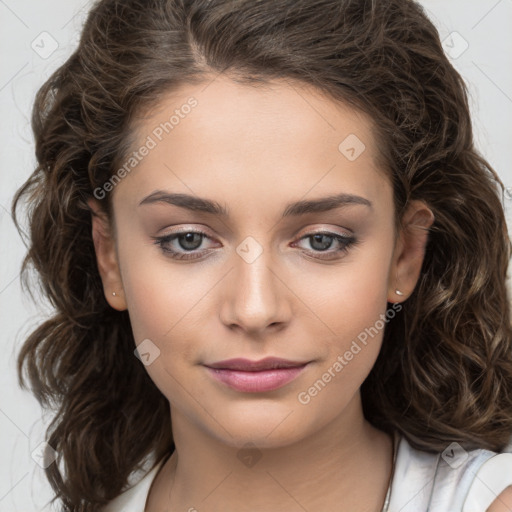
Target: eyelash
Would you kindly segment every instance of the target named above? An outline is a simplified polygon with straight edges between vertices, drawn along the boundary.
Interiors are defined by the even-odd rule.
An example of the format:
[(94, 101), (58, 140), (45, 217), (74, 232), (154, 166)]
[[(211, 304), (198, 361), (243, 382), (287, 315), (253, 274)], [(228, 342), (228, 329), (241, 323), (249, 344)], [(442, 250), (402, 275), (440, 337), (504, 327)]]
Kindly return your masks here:
[[(165, 244), (173, 241), (181, 236), (188, 234), (196, 234), (206, 238), (210, 238), (207, 234), (201, 231), (187, 230), (159, 237), (151, 237), (154, 241), (153, 243), (159, 246), (163, 253), (169, 255), (172, 259), (179, 260), (193, 260), (201, 258), (206, 252), (198, 256), (194, 253), (190, 252), (186, 253), (181, 253), (172, 249), (165, 247)], [(326, 253), (332, 255), (344, 254), (348, 252), (350, 247), (355, 245), (359, 242), (355, 237), (345, 236), (330, 232), (323, 231), (319, 231), (304, 236), (299, 239), (299, 241), (319, 235), (327, 236), (342, 244), (341, 248), (330, 252), (324, 251), (304, 251), (307, 253)], [(337, 259), (332, 257), (326, 258), (324, 257), (312, 256), (321, 260), (330, 260)]]

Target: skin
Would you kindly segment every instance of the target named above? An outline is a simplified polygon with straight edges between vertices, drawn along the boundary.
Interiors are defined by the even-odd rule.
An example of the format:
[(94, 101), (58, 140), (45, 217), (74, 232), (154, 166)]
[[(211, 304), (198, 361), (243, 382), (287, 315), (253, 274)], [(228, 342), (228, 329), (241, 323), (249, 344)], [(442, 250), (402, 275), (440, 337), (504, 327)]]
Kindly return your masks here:
[[(423, 201), (411, 201), (404, 215), (402, 231), (395, 233), (393, 195), (389, 178), (376, 162), (378, 153), (370, 119), (308, 87), (279, 80), (264, 88), (242, 85), (222, 76), (199, 86), (186, 85), (169, 93), (138, 125), (138, 147), (155, 128), (193, 95), (199, 103), (113, 190), (114, 227), (112, 231), (94, 199), (93, 236), (106, 299), (117, 311), (128, 309), (136, 345), (149, 338), (161, 353), (145, 370), (170, 403), (176, 451), (163, 467), (152, 485), (145, 510), (151, 512), (187, 510), (209, 511), (331, 511), (337, 509), (381, 512), (392, 466), (392, 439), (368, 423), (363, 415), (359, 388), (375, 362), (381, 346), (383, 328), (308, 404), (299, 403), (298, 394), (308, 390), (350, 347), (359, 334), (375, 324), (391, 303), (406, 301), (417, 284), (433, 214)], [(259, 360), (267, 356), (310, 362), (297, 378), (280, 389), (263, 393), (238, 392), (213, 379), (202, 364), (237, 357)], [(162, 202), (138, 206), (141, 201), (156, 190), (189, 194), (216, 201), (228, 208), (229, 218), (192, 211)], [(373, 205), (350, 204), (331, 210), (282, 219), (281, 214), (289, 202), (316, 199), (344, 192), (364, 197)], [(175, 261), (150, 238), (178, 231), (203, 230), (207, 235), (190, 252), (203, 255), (195, 260)], [(310, 237), (315, 231), (353, 237), (358, 242), (335, 254), (342, 245), (334, 239), (327, 249)], [(355, 134), (367, 148), (352, 162), (337, 149), (348, 134)], [(250, 264), (236, 252), (248, 235), (255, 240), (263, 252)], [(258, 461), (249, 468), (237, 456), (247, 442), (257, 447)], [(183, 254), (188, 246), (182, 237), (166, 244)]]
[(512, 512), (512, 486), (509, 486), (498, 496), (487, 510), (487, 512)]

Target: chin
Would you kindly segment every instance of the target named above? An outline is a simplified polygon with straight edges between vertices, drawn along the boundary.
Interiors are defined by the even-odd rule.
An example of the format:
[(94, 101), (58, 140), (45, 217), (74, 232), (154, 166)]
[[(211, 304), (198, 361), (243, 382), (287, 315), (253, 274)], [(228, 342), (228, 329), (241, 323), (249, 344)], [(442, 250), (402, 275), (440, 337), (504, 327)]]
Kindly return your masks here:
[[(212, 425), (215, 429), (215, 437), (221, 438), (225, 444), (239, 448), (250, 442), (260, 448), (279, 448), (299, 441), (308, 435), (308, 419), (298, 412), (297, 408), (286, 404), (268, 400), (263, 400), (258, 403), (253, 402), (218, 408), (216, 418), (222, 418), (221, 426), (216, 423)], [(226, 431), (221, 427), (226, 426)]]

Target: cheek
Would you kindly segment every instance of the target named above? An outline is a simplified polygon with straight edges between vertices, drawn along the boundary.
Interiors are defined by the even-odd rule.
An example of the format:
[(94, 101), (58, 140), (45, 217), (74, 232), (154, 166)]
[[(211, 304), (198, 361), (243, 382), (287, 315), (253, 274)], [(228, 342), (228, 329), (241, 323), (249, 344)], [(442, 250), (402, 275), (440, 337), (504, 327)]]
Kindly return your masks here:
[(208, 305), (208, 298), (219, 276), (197, 271), (192, 265), (177, 265), (168, 261), (155, 250), (146, 246), (141, 250), (125, 251), (129, 238), (119, 237), (119, 250), (124, 290), (132, 329), (136, 345), (150, 340), (150, 345), (158, 355), (146, 369), (154, 382), (167, 397), (172, 398), (168, 390), (176, 388), (172, 376), (183, 380), (182, 372), (184, 367), (189, 368), (197, 363), (198, 355), (198, 335), (204, 331), (204, 325), (211, 314), (204, 310)]
[(208, 291), (208, 283), (194, 279), (194, 274), (184, 266), (176, 265), (169, 261), (160, 253), (157, 247), (148, 246), (148, 241), (142, 245), (139, 241), (130, 245), (128, 233), (124, 238), (120, 233), (119, 240), (120, 265), (122, 270), (123, 287), (136, 343), (141, 339), (153, 337), (158, 340), (165, 341), (166, 337), (183, 325), (182, 321), (187, 315), (190, 310)]
[(360, 278), (357, 292), (352, 291), (339, 299), (338, 304), (343, 303), (341, 308), (332, 303), (325, 313), (325, 321), (336, 335), (323, 338), (321, 345), (322, 359), (297, 394), (296, 399), (300, 410), (319, 426), (338, 415), (357, 394), (361, 386), (371, 370), (379, 354), (386, 325), (386, 295), (379, 288), (386, 283)]
[[(135, 278), (130, 278), (126, 293), (131, 325), (136, 345), (148, 339), (157, 347), (162, 357), (157, 360), (153, 366), (157, 367), (165, 362), (165, 367), (172, 368), (177, 363), (194, 364), (194, 359), (198, 356), (194, 351), (194, 344), (191, 336), (196, 330), (191, 324), (191, 310), (196, 315), (201, 313), (201, 290), (192, 291), (189, 286), (187, 293), (180, 291), (180, 284), (174, 280), (172, 286), (167, 286), (163, 279), (154, 279), (147, 272), (143, 275), (139, 275)], [(151, 369), (148, 365), (148, 370), (151, 375)]]
[(387, 302), (387, 266), (375, 264), (371, 267), (365, 267), (359, 272), (354, 271), (347, 280), (347, 290), (343, 297), (342, 303), (335, 316), (336, 311), (331, 311), (336, 323), (336, 332), (343, 332), (344, 336), (353, 339), (373, 326), (385, 310)]
[(308, 297), (308, 305), (316, 316), (322, 320), (321, 326), (328, 339), (334, 339), (338, 349), (342, 349), (349, 342), (377, 322), (385, 311), (388, 298), (389, 267), (392, 255), (392, 245), (387, 237), (380, 238), (366, 242), (358, 247), (343, 260), (339, 266), (306, 273), (299, 292), (302, 297)]
[[(370, 371), (379, 353), (385, 328), (389, 321), (386, 316), (389, 268), (392, 252), (392, 247), (388, 240), (384, 238), (351, 254), (329, 279), (322, 279), (322, 286), (316, 288), (316, 304), (313, 308), (322, 321), (322, 332), (326, 335), (317, 337), (318, 345), (324, 356), (315, 374), (315, 378), (330, 382), (326, 385), (331, 391), (323, 393), (323, 400), (331, 401), (335, 404), (341, 393), (346, 396), (356, 392)], [(314, 289), (313, 283), (309, 281), (310, 289)]]
[(193, 363), (196, 355), (193, 340), (189, 339), (191, 334), (189, 318), (191, 308), (199, 307), (197, 295), (201, 290), (194, 290), (190, 282), (185, 283), (179, 272), (170, 272), (168, 266), (154, 263), (148, 264), (144, 259), (130, 256), (125, 262), (123, 269), (123, 283), (135, 345), (143, 347), (145, 352), (150, 354), (150, 360), (145, 369), (153, 382), (173, 405), (187, 402), (187, 394), (182, 390), (189, 385), (182, 371), (184, 363), (188, 369)]

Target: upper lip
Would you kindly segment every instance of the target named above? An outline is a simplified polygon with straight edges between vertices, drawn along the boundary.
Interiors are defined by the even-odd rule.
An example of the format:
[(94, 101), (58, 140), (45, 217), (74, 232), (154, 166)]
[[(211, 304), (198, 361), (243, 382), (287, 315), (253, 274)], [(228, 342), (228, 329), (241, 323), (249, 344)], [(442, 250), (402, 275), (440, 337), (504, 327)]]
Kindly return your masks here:
[(211, 368), (247, 371), (253, 371), (273, 369), (297, 367), (304, 366), (308, 362), (302, 362), (286, 360), (281, 358), (273, 357), (268, 357), (257, 361), (241, 358), (237, 358), (220, 361), (210, 364), (204, 365)]

